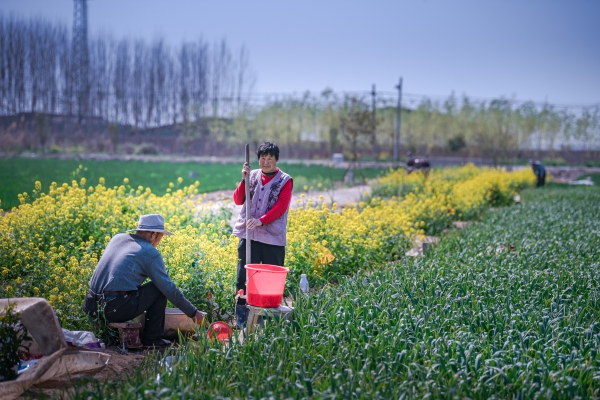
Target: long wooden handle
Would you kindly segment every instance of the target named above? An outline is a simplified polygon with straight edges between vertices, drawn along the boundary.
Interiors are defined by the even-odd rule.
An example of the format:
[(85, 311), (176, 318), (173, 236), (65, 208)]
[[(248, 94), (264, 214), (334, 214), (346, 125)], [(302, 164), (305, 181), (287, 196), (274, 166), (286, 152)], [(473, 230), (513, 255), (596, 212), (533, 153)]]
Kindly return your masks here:
[[(246, 174), (245, 179), (245, 205), (246, 211), (245, 215), (246, 229), (246, 265), (251, 264), (251, 248), (250, 231), (248, 228), (248, 222), (250, 218), (251, 209), (250, 206), (251, 201), (250, 198), (250, 179), (249, 174)], [(246, 144), (245, 149), (245, 162), (249, 165), (249, 144)]]

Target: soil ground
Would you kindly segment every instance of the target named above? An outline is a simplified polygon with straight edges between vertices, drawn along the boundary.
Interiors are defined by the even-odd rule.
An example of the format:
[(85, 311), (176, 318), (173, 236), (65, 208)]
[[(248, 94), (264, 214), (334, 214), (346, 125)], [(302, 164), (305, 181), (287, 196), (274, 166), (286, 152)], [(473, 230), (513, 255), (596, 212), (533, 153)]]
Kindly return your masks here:
[(70, 377), (66, 375), (59, 377), (55, 380), (47, 381), (31, 387), (16, 399), (18, 400), (31, 399), (38, 399), (47, 397), (60, 396), (67, 398), (72, 391), (73, 383), (92, 378), (100, 382), (107, 380), (113, 381), (121, 379), (124, 376), (133, 373), (138, 367), (144, 358), (147, 351), (131, 351), (124, 355), (118, 352), (118, 348), (113, 346), (100, 350), (110, 356), (108, 365), (98, 370)]

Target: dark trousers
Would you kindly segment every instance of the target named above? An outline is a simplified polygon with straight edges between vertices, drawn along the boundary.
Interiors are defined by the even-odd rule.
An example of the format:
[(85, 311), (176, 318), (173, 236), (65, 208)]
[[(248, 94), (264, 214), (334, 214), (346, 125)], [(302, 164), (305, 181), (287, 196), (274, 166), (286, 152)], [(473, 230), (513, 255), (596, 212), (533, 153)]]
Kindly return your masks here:
[[(271, 245), (255, 241), (251, 241), (251, 264), (257, 264), (262, 263), (280, 266), (284, 266), (285, 256), (285, 246), (281, 246)], [(245, 267), (246, 263), (246, 239), (240, 239), (238, 246), (238, 256), (237, 277), (236, 286), (237, 290), (243, 289), (246, 295), (246, 271)], [(246, 305), (246, 300), (239, 298), (237, 305)]]
[[(106, 305), (104, 309), (105, 318), (110, 322), (124, 322), (132, 319), (146, 312), (143, 335), (144, 340), (148, 340), (157, 339), (161, 337), (164, 331), (165, 319), (165, 314), (167, 299), (154, 284), (152, 281), (139, 287), (137, 291), (127, 295), (122, 295), (106, 298)], [(84, 304), (84, 310), (89, 313), (88, 310), (93, 310), (95, 305), (88, 304), (88, 302), (97, 300), (86, 297), (86, 304)]]
[(545, 178), (546, 178), (545, 174), (541, 174), (537, 176), (537, 187), (540, 187), (545, 185)]

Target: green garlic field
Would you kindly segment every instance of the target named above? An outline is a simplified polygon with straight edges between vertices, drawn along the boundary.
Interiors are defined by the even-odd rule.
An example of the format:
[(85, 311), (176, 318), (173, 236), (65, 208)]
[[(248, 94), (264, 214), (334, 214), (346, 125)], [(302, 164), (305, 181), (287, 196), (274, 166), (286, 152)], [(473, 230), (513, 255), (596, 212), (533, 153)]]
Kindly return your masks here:
[(117, 384), (97, 382), (92, 386), (79, 385), (73, 399), (127, 398), (382, 398), (597, 398), (600, 393), (599, 325), (600, 297), (600, 190), (593, 188), (564, 186), (524, 190), (522, 204), (488, 211), (481, 221), (462, 231), (449, 234), (425, 257), (407, 259), (347, 278), (296, 300), (293, 320), (289, 323), (267, 323), (261, 334), (248, 337), (243, 345), (234, 341), (226, 347), (203, 339), (182, 345), (168, 361), (157, 355), (147, 358), (139, 372)]

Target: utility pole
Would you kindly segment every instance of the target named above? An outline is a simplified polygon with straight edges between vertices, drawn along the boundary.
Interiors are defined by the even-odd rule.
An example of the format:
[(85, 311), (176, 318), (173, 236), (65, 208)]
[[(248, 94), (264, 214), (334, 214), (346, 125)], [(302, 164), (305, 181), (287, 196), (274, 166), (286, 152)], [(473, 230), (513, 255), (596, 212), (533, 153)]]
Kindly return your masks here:
[(376, 158), (375, 154), (376, 136), (376, 87), (374, 83), (372, 86), (372, 93), (371, 91), (372, 97), (372, 136), (371, 140), (372, 150), (371, 148), (372, 158), (374, 162)]
[(87, 0), (74, 0), (74, 13), (72, 39), (72, 76), (78, 112), (78, 122), (81, 123), (85, 113), (87, 112), (87, 107), (89, 87), (89, 83), (88, 79), (89, 73), (88, 27), (87, 10)]
[(394, 160), (398, 166), (399, 160), (400, 139), (401, 123), (401, 110), (402, 88), (402, 76), (399, 79), (399, 84), (394, 88), (398, 89), (398, 100), (397, 111), (396, 132), (396, 136), (394, 146)]

